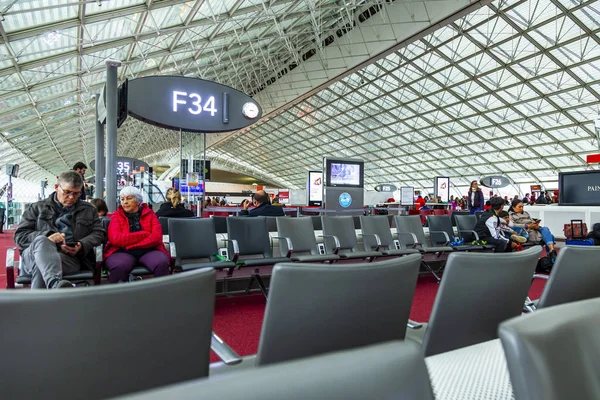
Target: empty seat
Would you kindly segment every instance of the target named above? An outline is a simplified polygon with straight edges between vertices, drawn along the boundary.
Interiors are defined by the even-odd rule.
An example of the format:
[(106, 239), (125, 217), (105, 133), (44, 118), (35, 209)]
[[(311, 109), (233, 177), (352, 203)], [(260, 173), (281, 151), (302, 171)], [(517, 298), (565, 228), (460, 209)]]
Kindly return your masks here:
[(538, 303), (537, 308), (546, 307), (593, 298), (600, 297), (600, 247), (567, 246), (560, 249), (560, 250), (551, 274)]
[(430, 216), (427, 217), (431, 244), (435, 246), (450, 246), (453, 250), (460, 251), (469, 251), (482, 250), (485, 248), (479, 245), (465, 244), (456, 246), (448, 244), (455, 238), (450, 215), (438, 215)]
[[(402, 248), (417, 248), (421, 253), (428, 254), (435, 254), (438, 261), (443, 261), (446, 259), (447, 253), (453, 251), (452, 247), (448, 246), (428, 246), (421, 224), (421, 217), (414, 215), (412, 216), (395, 216), (398, 239)], [(422, 263), (439, 283), (440, 279), (429, 263), (424, 260)]]
[(184, 271), (208, 267), (219, 269), (235, 268), (235, 262), (223, 261), (218, 261), (218, 246), (213, 218), (203, 218), (199, 219), (189, 218), (170, 218), (169, 223), (171, 253), (175, 255), (175, 260), (174, 264), (175, 268)]
[(505, 353), (514, 393), (516, 400), (599, 399), (600, 393), (600, 297), (546, 308), (531, 314), (514, 318), (501, 324), (499, 330), (499, 334)]
[(322, 231), (322, 223), (321, 216), (312, 216), (311, 218), (313, 223), (313, 227), (315, 231)]
[(354, 226), (354, 219), (360, 217), (344, 216), (322, 216), (323, 232), (324, 241), (327, 252), (331, 254), (337, 254), (342, 259), (352, 259), (365, 258), (371, 261), (383, 254), (377, 251), (359, 249)]
[(228, 216), (216, 216), (214, 215), (209, 218), (212, 218), (214, 222), (215, 229), (215, 233), (219, 234), (223, 234), (227, 233), (227, 222)]
[(0, 396), (5, 399), (40, 399), (45, 398), (68, 399), (101, 399), (207, 376), (214, 306), (215, 284), (215, 270), (207, 269), (184, 275), (171, 276), (123, 285), (104, 285), (80, 289), (41, 291), (0, 291), (0, 329), (7, 344), (0, 359)]
[(309, 358), (240, 372), (220, 377), (197, 380), (124, 397), (130, 400), (194, 399), (203, 400), (300, 400), (317, 399), (340, 400), (389, 399), (407, 399), (434, 400), (427, 370), (422, 355), (417, 348), (409, 343), (392, 342), (382, 344)]
[[(227, 217), (228, 246), (228, 253), (231, 260), (241, 267), (256, 267), (272, 265), (277, 263), (290, 261), (289, 257), (273, 257), (266, 217), (262, 216), (253, 218), (241, 217)], [(251, 276), (246, 292), (248, 294), (254, 281), (256, 280), (262, 293), (267, 297), (267, 289), (261, 277), (259, 269), (255, 269)]]
[(316, 262), (327, 261), (332, 262), (340, 258), (337, 254), (320, 254), (318, 248), (312, 222), (312, 217), (301, 217), (293, 218), (277, 217), (277, 223), (280, 254), (288, 256), (292, 261), (307, 262)]
[(418, 249), (397, 249), (390, 230), (389, 219), (387, 215), (378, 215), (374, 216), (360, 216), (363, 239), (366, 251), (373, 249), (380, 252), (386, 256), (390, 256), (411, 254), (420, 253)]
[[(541, 250), (539, 245), (523, 251), (512, 253), (477, 253), (455, 252), (448, 257), (445, 274), (434, 303), (429, 323), (424, 333), (423, 346), (425, 355), (429, 356), (497, 338), (498, 325), (509, 318), (520, 315)], [(412, 338), (423, 329), (410, 333)]]
[(257, 365), (263, 365), (382, 342), (404, 338), (417, 279), (420, 256), (415, 254), (380, 262), (343, 265), (277, 264), (274, 269), (271, 280), (270, 296), (267, 303), (256, 361)]

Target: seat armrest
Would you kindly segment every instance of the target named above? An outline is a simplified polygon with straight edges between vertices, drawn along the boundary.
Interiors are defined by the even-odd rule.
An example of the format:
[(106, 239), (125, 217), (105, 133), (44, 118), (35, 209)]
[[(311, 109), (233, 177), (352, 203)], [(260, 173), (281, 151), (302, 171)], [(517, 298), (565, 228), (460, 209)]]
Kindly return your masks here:
[(534, 274), (533, 277), (534, 279), (538, 278), (536, 279), (542, 279), (547, 280), (549, 279), (549, 275), (539, 274)]
[[(377, 234), (362, 234), (363, 237), (368, 236), (374, 237), (377, 245), (375, 251), (379, 251), (379, 250), (381, 247), (381, 240), (379, 235)], [(363, 241), (365, 251), (368, 251), (371, 250), (367, 248), (367, 245), (365, 241)]]
[[(16, 247), (9, 247), (6, 252), (6, 270), (7, 278), (6, 289), (15, 289), (15, 260), (14, 262)], [(18, 271), (17, 274), (18, 276)]]
[[(445, 238), (446, 241), (445, 241), (444, 245), (446, 245), (450, 242), (450, 238), (446, 231), (434, 231), (430, 230), (429, 232), (430, 236), (430, 239), (432, 243), (433, 246), (434, 244), (434, 243), (432, 239), (433, 234), (443, 234)], [(435, 244), (436, 244), (440, 243), (436, 241)]]
[(103, 253), (104, 248), (104, 244), (100, 244), (100, 245), (94, 247), (95, 257), (94, 281), (94, 285), (99, 285), (101, 283), (102, 271), (104, 266)]
[(288, 251), (286, 255), (286, 257), (290, 258), (293, 252), (293, 245), (291, 239), (292, 238), (287, 237), (273, 236), (273, 238), (277, 238), (279, 240), (285, 240), (287, 245)]
[(238, 364), (242, 362), (242, 358), (229, 346), (219, 337), (213, 332), (211, 340), (211, 350), (227, 365), (234, 365)]
[(423, 324), (415, 321), (413, 321), (409, 319), (407, 325), (408, 328), (413, 329), (421, 329), (423, 326)]
[(459, 234), (463, 232), (472, 233), (474, 235), (475, 239), (475, 240), (479, 241), (480, 240), (478, 235), (476, 231), (472, 230), (458, 230)]
[(419, 243), (417, 238), (415, 234), (414, 233), (406, 232), (398, 232), (398, 238), (399, 242), (405, 246), (405, 247), (409, 247), (402, 241), (401, 237), (403, 236), (407, 236), (411, 238), (413, 242), (412, 247), (413, 248), (415, 248), (422, 245), (423, 244)]
[(235, 263), (237, 260), (239, 256), (239, 252), (240, 253), (238, 241), (234, 239), (222, 239), (227, 242), (231, 242), (232, 244), (234, 254), (233, 255), (229, 255), (230, 260)]
[(334, 235), (320, 235), (320, 237), (327, 238), (333, 238), (335, 245), (336, 249), (335, 247), (333, 254), (338, 254), (339, 251), (341, 246), (340, 242), (338, 237)]

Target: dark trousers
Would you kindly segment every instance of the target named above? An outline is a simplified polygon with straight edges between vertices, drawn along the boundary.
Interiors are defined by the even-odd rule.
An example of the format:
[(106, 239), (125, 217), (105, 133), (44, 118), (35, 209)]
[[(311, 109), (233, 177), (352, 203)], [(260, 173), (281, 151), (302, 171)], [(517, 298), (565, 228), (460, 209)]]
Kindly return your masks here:
[(487, 242), (487, 244), (494, 245), (495, 247), (495, 253), (508, 252), (510, 252), (512, 249), (510, 242), (502, 239), (496, 239), (492, 237), (488, 237), (481, 239)]
[(106, 259), (106, 266), (109, 271), (109, 282), (112, 283), (123, 282), (128, 281), (128, 276), (137, 264), (144, 266), (153, 272), (155, 277), (169, 275), (169, 257), (164, 253), (158, 250), (153, 250), (138, 258), (125, 252), (118, 252), (111, 255)]

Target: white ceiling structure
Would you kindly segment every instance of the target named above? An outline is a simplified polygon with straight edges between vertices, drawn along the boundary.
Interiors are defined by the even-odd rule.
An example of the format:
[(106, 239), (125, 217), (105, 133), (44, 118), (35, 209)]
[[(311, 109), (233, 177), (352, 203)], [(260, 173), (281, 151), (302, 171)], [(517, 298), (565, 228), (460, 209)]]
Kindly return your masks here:
[[(285, 187), (305, 187), (306, 171), (321, 167), (323, 155), (366, 159), (365, 186), (386, 182), (425, 188), (432, 188), (434, 176), (449, 176), (457, 186), (487, 174), (504, 173), (517, 183), (556, 182), (558, 172), (588, 168), (584, 155), (599, 152), (595, 121), (600, 118), (600, 2), (579, 0), (470, 1), (466, 0), (407, 1), (307, 0), (92, 0), (0, 0), (0, 164), (20, 162), (22, 176), (32, 180), (55, 175), (79, 162), (94, 159), (94, 95), (106, 81), (104, 60), (110, 58), (124, 61), (119, 73), (120, 80), (155, 74), (181, 74), (216, 81), (253, 95), (265, 111), (263, 119), (250, 127), (232, 134), (210, 135), (208, 154), (217, 166), (258, 177)], [(119, 130), (118, 154), (145, 160), (152, 165), (178, 165), (179, 133), (146, 125), (131, 118)]]

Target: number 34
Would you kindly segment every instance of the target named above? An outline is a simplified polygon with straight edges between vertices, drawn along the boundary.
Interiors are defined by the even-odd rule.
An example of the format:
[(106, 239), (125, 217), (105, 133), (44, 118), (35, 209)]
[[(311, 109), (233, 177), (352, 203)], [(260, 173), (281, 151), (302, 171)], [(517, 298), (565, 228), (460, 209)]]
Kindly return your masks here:
[(188, 105), (187, 99), (180, 97), (187, 97), (192, 100), (191, 105), (194, 107), (188, 107), (187, 109), (191, 114), (196, 115), (200, 114), (202, 111), (209, 112), (213, 117), (217, 111), (215, 107), (215, 100), (214, 96), (210, 96), (202, 106), (202, 99), (200, 95), (196, 93), (190, 93), (178, 91), (173, 91), (173, 111), (176, 112), (178, 111), (178, 104), (184, 105)]

